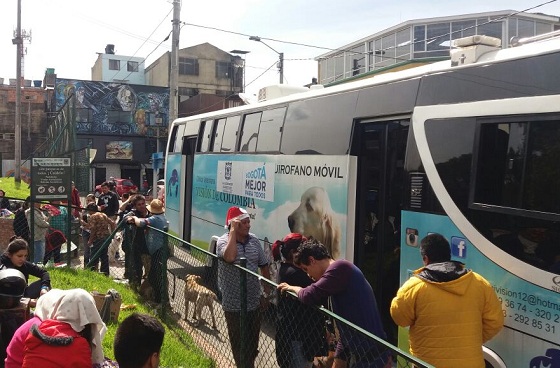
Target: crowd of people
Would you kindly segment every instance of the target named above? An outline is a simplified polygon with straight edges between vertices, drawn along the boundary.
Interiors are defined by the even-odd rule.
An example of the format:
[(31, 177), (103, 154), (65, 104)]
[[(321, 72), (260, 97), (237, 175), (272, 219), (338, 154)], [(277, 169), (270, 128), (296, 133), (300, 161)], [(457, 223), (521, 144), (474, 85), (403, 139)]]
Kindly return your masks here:
[[(373, 290), (360, 269), (346, 260), (333, 258), (326, 246), (316, 239), (292, 232), (274, 243), (272, 249), (274, 260), (280, 262), (277, 293), (256, 277), (248, 277), (245, 304), (240, 293), (240, 271), (231, 264), (238, 264), (270, 280), (269, 260), (257, 236), (251, 232), (251, 218), (245, 209), (233, 205), (226, 213), (225, 232), (217, 241), (216, 254), (222, 261), (218, 263), (218, 286), (235, 365), (254, 367), (258, 353), (262, 314), (272, 297), (276, 299), (276, 359), (280, 368), (292, 368), (320, 366), (339, 368), (392, 367), (393, 353), (347, 325), (326, 317), (315, 308), (323, 306), (342, 318), (383, 339), (387, 338)], [(143, 194), (131, 193), (120, 201), (109, 182), (104, 182), (98, 200), (92, 195), (86, 196), (86, 205), (67, 206), (63, 203), (42, 204), (26, 202), (15, 213), (19, 230), (0, 259), (0, 268), (12, 268), (20, 271), (27, 282), (30, 274), (38, 278), (25, 289), (25, 296), (38, 300), (34, 316), (17, 330), (7, 350), (6, 367), (60, 366), (63, 355), (53, 353), (53, 347), (65, 346), (72, 351), (73, 366), (100, 366), (106, 360), (100, 348), (105, 328), (91, 295), (83, 290), (51, 290), (50, 275), (41, 265), (53, 257), (55, 262), (59, 261), (60, 249), (45, 249), (49, 231), (66, 232), (67, 216), (77, 217), (81, 224), (84, 249), (84, 264), (109, 276), (108, 248), (103, 246), (119, 222), (129, 227), (128, 238), (123, 244), (124, 275), (132, 287), (140, 291), (145, 284), (151, 285), (153, 302), (162, 303), (167, 292), (166, 278), (162, 283), (161, 266), (164, 261), (164, 234), (150, 229), (165, 230), (168, 225), (162, 200), (155, 199), (148, 205)], [(441, 234), (430, 234), (421, 241), (419, 248), (424, 265), (399, 289), (390, 306), (390, 315), (398, 326), (409, 327), (410, 352), (414, 356), (438, 367), (484, 367), (481, 345), (500, 332), (504, 322), (501, 306), (491, 285), (481, 276), (459, 262), (452, 261), (449, 243)], [(121, 323), (114, 342), (115, 356), (120, 367), (157, 367), (164, 329), (152, 317), (134, 314)], [(247, 308), (247, 331), (241, 331), (242, 304)], [(459, 347), (451, 342), (458, 338), (465, 343)], [(241, 341), (247, 343), (244, 357)], [(456, 326), (451, 337), (448, 326)], [(31, 245), (34, 259), (28, 260)], [(442, 342), (441, 336), (450, 337)]]
[[(316, 366), (336, 368), (381, 368), (392, 367), (394, 363), (392, 352), (381, 344), (377, 344), (358, 331), (336, 320), (327, 320), (311, 306), (324, 306), (343, 319), (356, 325), (381, 339), (387, 338), (373, 290), (360, 269), (344, 259), (335, 260), (324, 245), (315, 238), (306, 239), (303, 235), (292, 233), (273, 244), (272, 251), (275, 260), (281, 261), (278, 277), (278, 290), (281, 294), (276, 309), (276, 356), (278, 365), (282, 368), (311, 367)], [(430, 234), (421, 240), (420, 251), (424, 265), (398, 291), (391, 304), (390, 313), (395, 323), (404, 327), (410, 327), (410, 351), (412, 355), (437, 367), (485, 367), (481, 346), (501, 331), (504, 321), (501, 305), (491, 285), (480, 275), (466, 268), (463, 263), (452, 261), (450, 245), (441, 234)], [(218, 285), (222, 295), (222, 306), (227, 323), (229, 338), (236, 366), (254, 367), (258, 352), (261, 312), (269, 293), (268, 284), (260, 285), (258, 277), (248, 276), (246, 297), (248, 328), (243, 341), (247, 344), (244, 363), (240, 353), (241, 336), (240, 327), (241, 302), (239, 272), (232, 264), (240, 264), (243, 258), (246, 268), (253, 272), (259, 271), (263, 277), (270, 278), (268, 261), (258, 238), (251, 231), (250, 216), (245, 209), (234, 206), (226, 213), (226, 233), (217, 240), (217, 254), (223, 262), (218, 263)], [(459, 349), (452, 341), (463, 341)], [(454, 326), (452, 337), (449, 330), (450, 326)], [(443, 335), (451, 338), (442, 340)], [(299, 301), (293, 299), (292, 292)], [(329, 351), (325, 353), (325, 344)]]
[[(34, 309), (30, 318), (15, 331), (6, 349), (5, 367), (145, 367), (154, 368), (159, 366), (159, 358), (164, 336), (164, 329), (160, 322), (152, 316), (134, 313), (120, 323), (114, 341), (115, 362), (104, 357), (101, 343), (106, 329), (92, 295), (83, 289), (61, 290), (51, 288), (50, 273), (43, 267), (51, 258), (56, 262), (60, 262), (60, 243), (52, 247), (51, 233), (67, 234), (68, 217), (80, 222), (84, 249), (84, 264), (109, 276), (109, 264), (107, 258), (107, 247), (101, 247), (121, 220), (133, 228), (137, 239), (142, 238), (146, 253), (136, 252), (139, 256), (146, 255), (148, 259), (145, 282), (151, 282), (158, 291), (154, 295), (156, 302), (161, 302), (161, 293), (166, 290), (155, 273), (161, 271), (163, 234), (150, 231), (147, 226), (163, 230), (167, 228), (162, 201), (155, 199), (147, 207), (144, 196), (134, 193), (124, 200), (121, 208), (118, 197), (110, 188), (110, 182), (102, 184), (103, 192), (97, 201), (93, 194), (86, 197), (86, 206), (82, 205), (79, 195), (72, 182), (73, 193), (71, 206), (61, 202), (43, 203), (31, 203), (29, 196), (14, 213), (14, 235), (5, 251), (0, 257), (0, 270), (9, 269), (18, 270), (27, 285), (30, 275), (38, 279), (26, 286), (21, 297), (31, 298)], [(142, 282), (143, 263), (136, 264), (139, 274), (135, 281)], [(6, 209), (11, 207), (10, 201), (2, 197)], [(137, 274), (134, 265), (127, 270), (129, 274)], [(130, 249), (125, 249), (130, 255), (135, 253)], [(125, 260), (134, 258), (125, 256)]]
[[(28, 253), (31, 263), (39, 266), (51, 262), (55, 265), (62, 264), (61, 253), (61, 246), (67, 242), (68, 223), (80, 225), (81, 244), (75, 244), (83, 249), (83, 266), (107, 275), (110, 273), (110, 258), (115, 258), (119, 260), (118, 264), (124, 264), (124, 276), (137, 290), (145, 281), (153, 291), (154, 301), (160, 304), (162, 292), (167, 289), (160, 276), (163, 253), (161, 249), (164, 234), (149, 230), (154, 227), (163, 231), (168, 227), (164, 212), (163, 202), (157, 198), (147, 205), (144, 195), (134, 192), (126, 193), (121, 200), (115, 190), (115, 183), (109, 180), (101, 184), (101, 192), (97, 199), (94, 194), (87, 194), (84, 205), (77, 189), (72, 181), (71, 205), (64, 201), (55, 201), (48, 203), (32, 202), (29, 196), (12, 214), (14, 218), (13, 227), (15, 235), (26, 241), (29, 246)], [(110, 257), (108, 248), (104, 243), (113, 236), (122, 239), (122, 233), (114, 234), (115, 229), (121, 221), (125, 223), (132, 237), (129, 242), (124, 242), (124, 249), (120, 250), (120, 242)], [(0, 207), (13, 208), (13, 204), (4, 196), (5, 192), (0, 189)]]

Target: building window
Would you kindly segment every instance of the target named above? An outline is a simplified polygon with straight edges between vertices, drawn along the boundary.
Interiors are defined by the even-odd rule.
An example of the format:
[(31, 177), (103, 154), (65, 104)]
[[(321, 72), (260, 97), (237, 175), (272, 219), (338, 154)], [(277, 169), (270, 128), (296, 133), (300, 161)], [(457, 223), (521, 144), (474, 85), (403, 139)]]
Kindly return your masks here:
[(180, 57), (179, 60), (179, 74), (182, 75), (199, 75), (199, 66), (198, 61), (197, 59), (189, 58), (184, 58)]
[(231, 63), (230, 62), (222, 61), (216, 61), (216, 78), (229, 78), (230, 76)]
[(450, 33), (450, 23), (437, 23), (435, 24), (430, 24), (427, 26), (426, 39), (426, 47), (427, 51), (431, 52), (429, 56), (449, 56), (449, 51), (451, 46), (450, 41), (451, 38)]
[(234, 94), (232, 91), (224, 90), (216, 90), (215, 93), (218, 96), (223, 97), (227, 97)]
[(357, 75), (365, 72), (366, 60), (365, 48), (365, 44), (357, 46), (346, 52), (346, 56), (345, 77), (349, 77)]
[(120, 60), (110, 59), (109, 60), (109, 70), (120, 70)]
[(178, 87), (178, 92), (180, 96), (194, 96), (199, 94), (199, 93), (198, 89), (194, 88), (182, 87)]
[(128, 61), (127, 64), (127, 71), (130, 72), (138, 72), (139, 63), (135, 61)]

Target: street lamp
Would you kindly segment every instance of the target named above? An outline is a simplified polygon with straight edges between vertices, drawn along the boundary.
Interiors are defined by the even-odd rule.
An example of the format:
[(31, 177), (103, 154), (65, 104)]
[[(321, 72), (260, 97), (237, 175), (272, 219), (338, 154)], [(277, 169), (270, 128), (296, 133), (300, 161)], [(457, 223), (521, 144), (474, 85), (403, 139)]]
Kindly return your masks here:
[[(240, 68), (242, 68), (242, 80), (241, 93), (245, 92), (245, 59), (242, 58), (242, 55), (245, 55), (251, 51), (247, 51), (234, 49), (235, 50), (230, 51), (231, 54), (236, 54), (235, 58), (241, 61), (241, 66), (236, 63), (233, 64), (233, 68), (234, 70)], [(236, 76), (237, 74), (237, 70), (235, 74)]]
[(275, 52), (279, 55), (279, 59), (278, 66), (280, 77), (280, 84), (283, 84), (283, 66), (284, 54), (276, 50), (269, 45), (262, 41), (260, 37), (256, 36), (250, 36), (249, 38), (250, 40), (260, 42)]

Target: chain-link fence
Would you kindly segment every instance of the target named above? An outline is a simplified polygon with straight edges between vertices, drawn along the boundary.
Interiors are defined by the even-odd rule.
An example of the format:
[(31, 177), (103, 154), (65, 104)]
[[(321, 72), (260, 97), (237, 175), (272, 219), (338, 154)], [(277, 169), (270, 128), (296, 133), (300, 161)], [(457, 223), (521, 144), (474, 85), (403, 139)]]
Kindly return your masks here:
[[(172, 318), (190, 334), (195, 342), (215, 363), (215, 367), (330, 367), (333, 361), (337, 340), (342, 338), (345, 343), (345, 353), (350, 368), (373, 367), (431, 367), (380, 338), (343, 319), (327, 309), (304, 305), (291, 293), (279, 294), (276, 290), (277, 284), (242, 266), (226, 263), (213, 253), (217, 236), (211, 240), (207, 251), (150, 226), (140, 228), (123, 220), (116, 227), (95, 249), (87, 246), (87, 233), (82, 232), (77, 244), (80, 257), (72, 262), (101, 271), (108, 265), (110, 277), (127, 283), (157, 309), (163, 318)], [(146, 232), (162, 233), (165, 239), (156, 251), (151, 254), (146, 246)]]
[[(168, 234), (166, 245), (161, 247), (162, 254), (158, 261), (151, 263), (153, 272), (155, 263), (160, 262), (159, 277), (148, 277), (149, 282), (159, 282), (160, 286), (151, 285), (152, 292), (160, 292), (161, 313), (168, 317), (175, 318), (205, 352), (214, 359), (217, 367), (305, 367), (312, 365), (316, 367), (330, 367), (334, 358), (334, 350), (341, 331), (346, 343), (345, 351), (350, 367), (431, 367), (326, 309), (303, 305), (292, 293), (280, 295), (276, 291), (277, 284), (241, 266), (227, 263), (220, 259), (216, 255)], [(133, 232), (139, 229), (125, 228), (124, 242), (128, 241), (127, 231)], [(214, 250), (217, 237), (213, 237), (208, 248)], [(148, 298), (147, 289), (140, 286), (140, 291)], [(149, 227), (149, 231), (161, 231)]]

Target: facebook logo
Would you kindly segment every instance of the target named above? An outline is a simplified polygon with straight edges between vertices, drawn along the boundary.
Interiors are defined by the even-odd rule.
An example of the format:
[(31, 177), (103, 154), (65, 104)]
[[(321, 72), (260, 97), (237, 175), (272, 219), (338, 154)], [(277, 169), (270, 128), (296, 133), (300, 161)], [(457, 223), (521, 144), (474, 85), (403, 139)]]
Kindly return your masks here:
[(467, 252), (466, 239), (459, 237), (451, 237), (451, 250), (452, 256), (460, 258), (466, 258), (467, 254)]

